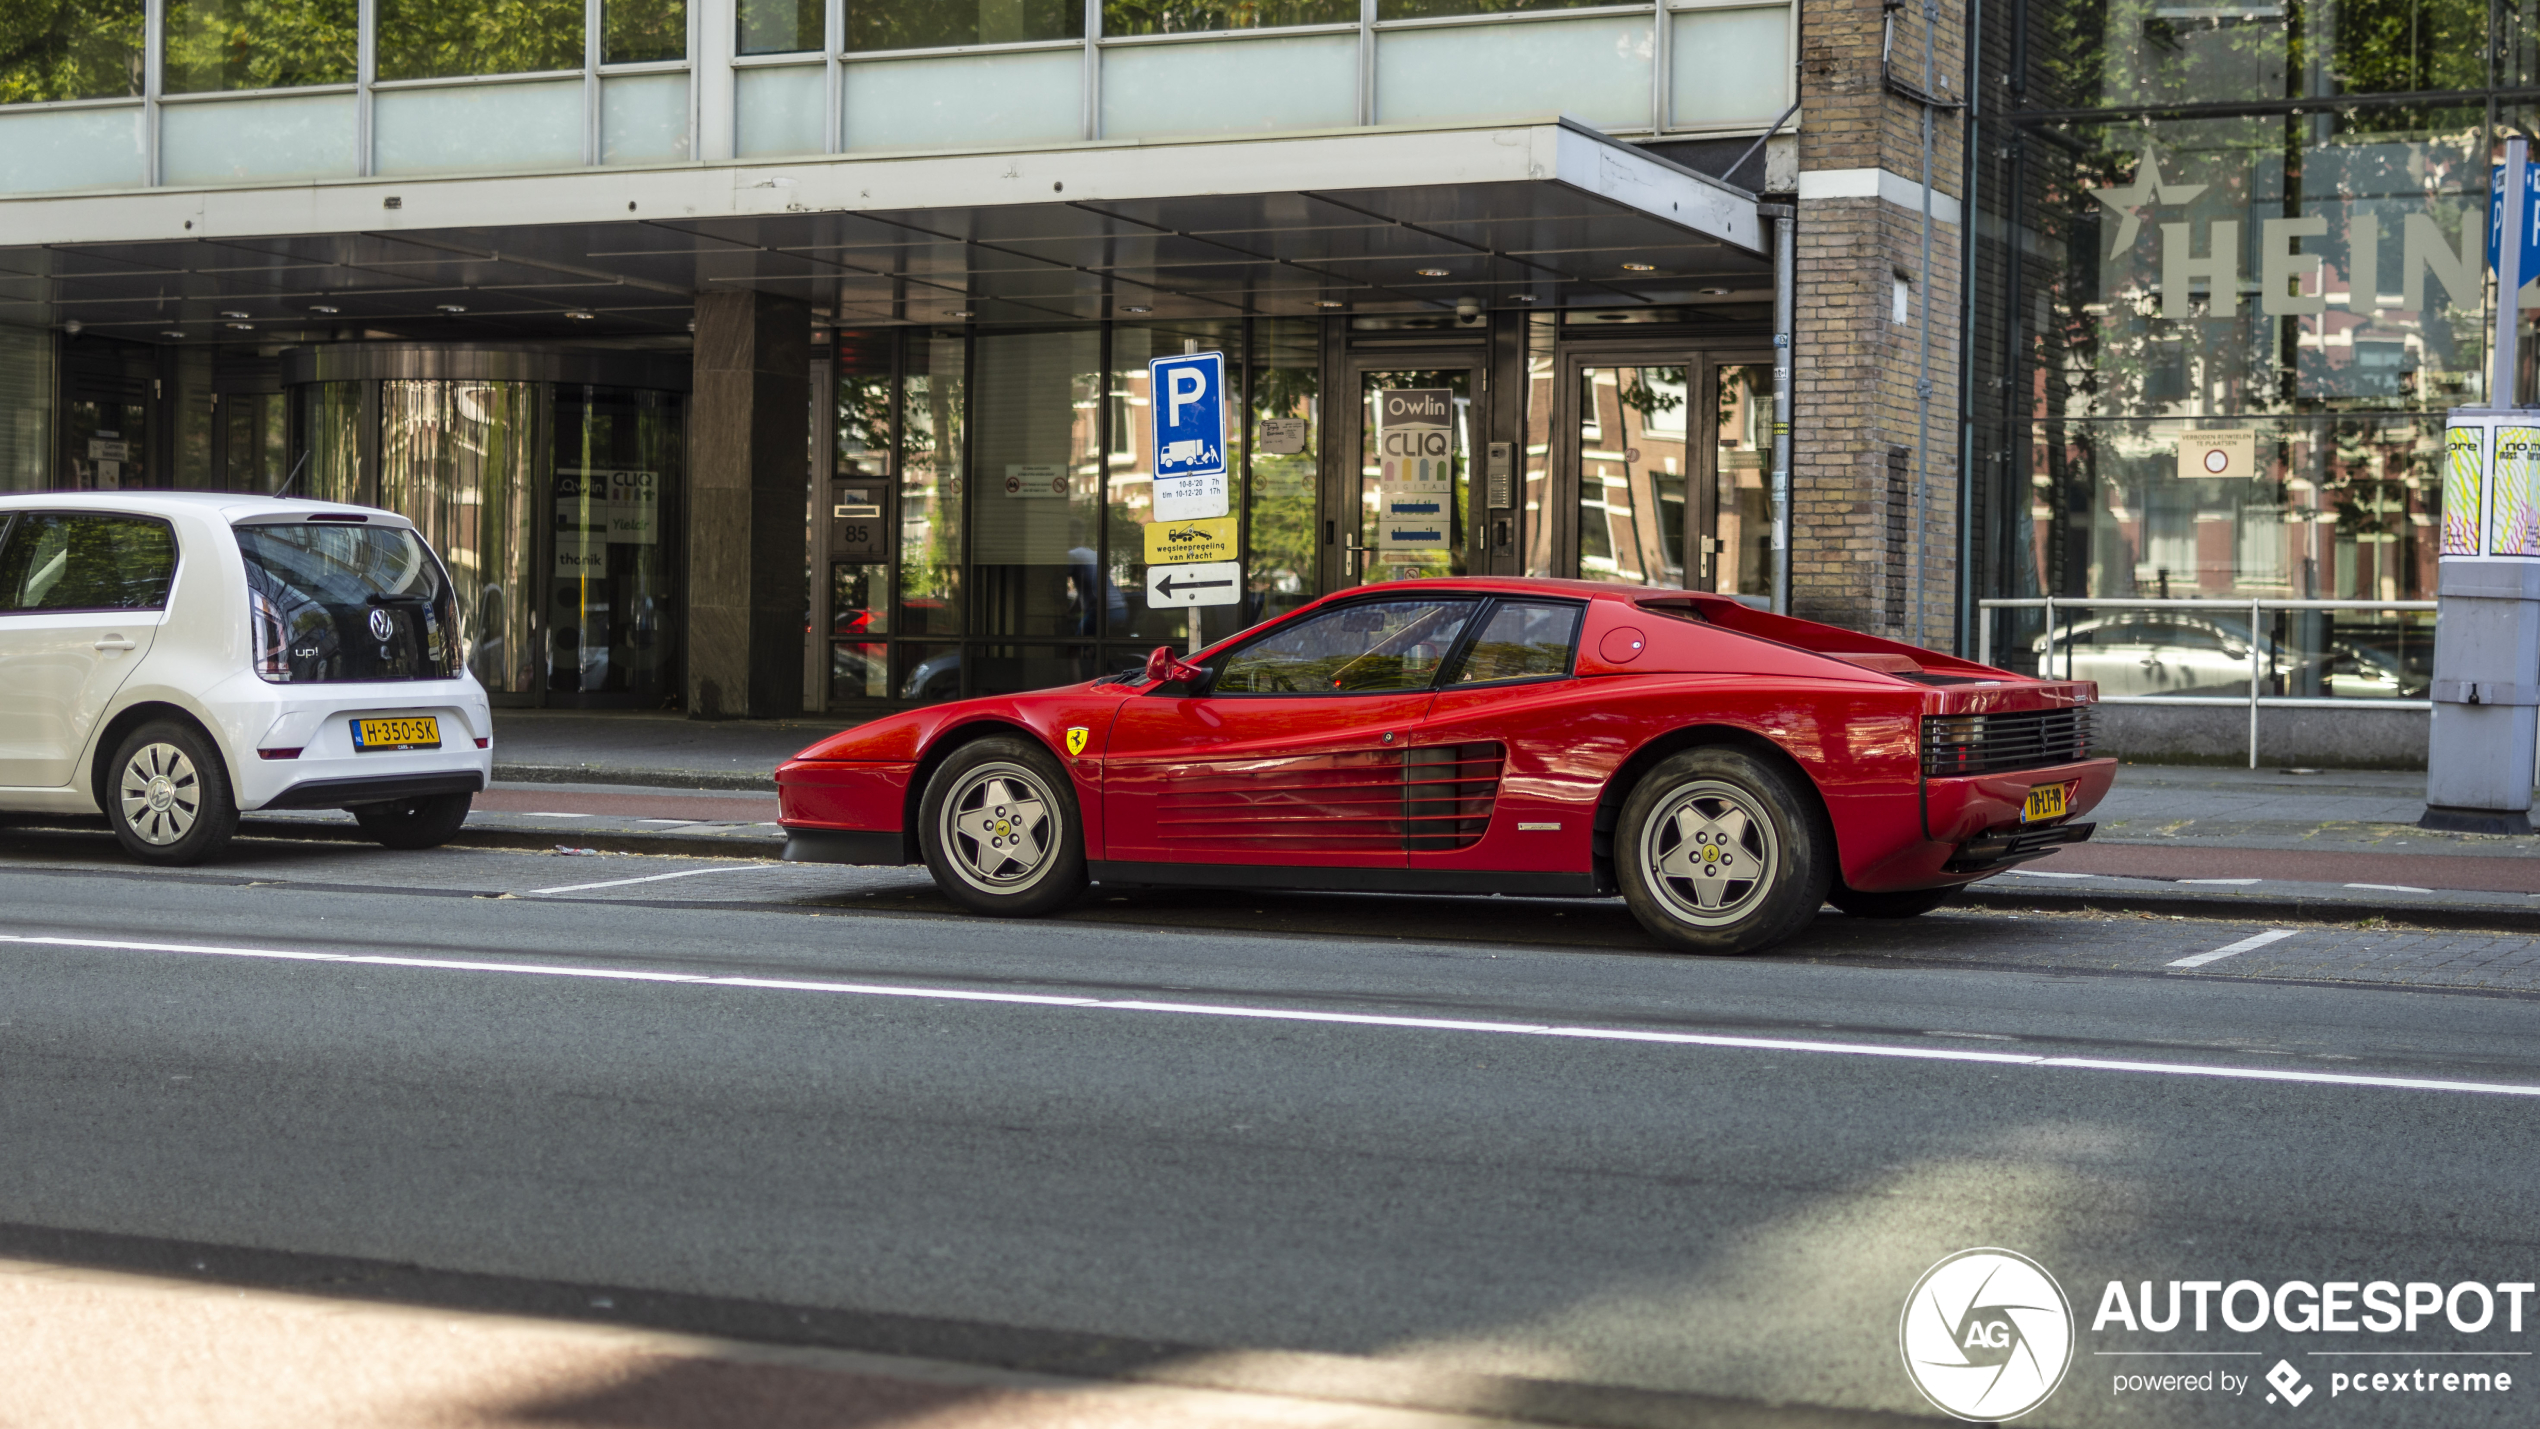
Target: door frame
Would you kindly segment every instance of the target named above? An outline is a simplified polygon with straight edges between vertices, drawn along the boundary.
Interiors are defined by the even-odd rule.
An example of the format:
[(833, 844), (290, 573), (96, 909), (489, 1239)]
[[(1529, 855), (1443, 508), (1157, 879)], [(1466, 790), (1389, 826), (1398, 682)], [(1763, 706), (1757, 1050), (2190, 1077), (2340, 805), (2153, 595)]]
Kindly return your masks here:
[(1684, 365), (1688, 398), (1685, 527), (1681, 534), (1686, 555), (1685, 588), (1706, 591), (1716, 588), (1720, 464), (1718, 455), (1716, 382), (1722, 367), (1772, 363), (1770, 348), (1750, 348), (1753, 338), (1703, 340), (1681, 336), (1643, 338), (1599, 335), (1596, 339), (1562, 344), (1556, 351), (1544, 518), (1552, 527), (1551, 555), (1556, 569), (1577, 577), (1580, 573), (1579, 515), (1582, 455), (1578, 401), (1580, 372), (1593, 367)]
[(1327, 421), (1327, 466), (1321, 500), (1323, 518), (1333, 523), (1333, 538), (1326, 543), (1325, 594), (1363, 585), (1366, 547), (1355, 549), (1359, 533), (1336, 528), (1344, 512), (1355, 526), (1362, 520), (1367, 415), (1363, 403), (1363, 377), (1371, 371), (1426, 370), (1467, 370), (1471, 414), (1466, 460), (1467, 492), (1464, 514), (1467, 569), (1475, 574), (1487, 569), (1487, 513), (1483, 508), (1483, 460), (1492, 431), (1490, 400), (1491, 349), (1483, 335), (1475, 332), (1436, 342), (1364, 347), (1346, 350), (1335, 367), (1345, 397), (1346, 430), (1335, 430)]

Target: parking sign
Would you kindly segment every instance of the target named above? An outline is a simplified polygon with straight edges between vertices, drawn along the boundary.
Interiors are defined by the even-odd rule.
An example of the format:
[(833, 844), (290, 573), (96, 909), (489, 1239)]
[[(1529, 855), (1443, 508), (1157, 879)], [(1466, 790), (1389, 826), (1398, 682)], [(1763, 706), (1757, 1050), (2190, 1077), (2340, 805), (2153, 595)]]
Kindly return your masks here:
[(1150, 360), (1150, 401), (1155, 519), (1173, 521), (1220, 517), (1228, 513), (1225, 365), (1221, 351), (1160, 357)]

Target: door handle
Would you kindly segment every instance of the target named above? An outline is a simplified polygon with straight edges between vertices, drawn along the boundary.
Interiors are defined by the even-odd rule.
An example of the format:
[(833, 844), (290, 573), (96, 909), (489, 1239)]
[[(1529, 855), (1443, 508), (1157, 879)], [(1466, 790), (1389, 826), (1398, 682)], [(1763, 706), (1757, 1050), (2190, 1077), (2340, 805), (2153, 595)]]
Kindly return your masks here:
[(99, 651), (128, 651), (137, 648), (135, 642), (118, 635), (111, 635), (94, 642), (93, 648)]

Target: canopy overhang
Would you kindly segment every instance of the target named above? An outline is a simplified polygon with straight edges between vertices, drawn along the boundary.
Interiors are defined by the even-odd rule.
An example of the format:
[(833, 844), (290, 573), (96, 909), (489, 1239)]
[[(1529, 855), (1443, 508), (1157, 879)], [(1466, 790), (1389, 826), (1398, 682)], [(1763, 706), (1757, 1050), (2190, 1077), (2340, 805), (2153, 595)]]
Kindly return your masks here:
[(1526, 123), (1262, 135), (519, 174), (377, 178), (246, 188), (145, 189), (0, 200), (0, 231), (37, 240), (0, 246), (0, 322), (82, 328), (156, 342), (272, 343), (353, 338), (444, 340), (682, 339), (697, 292), (746, 288), (798, 299), (837, 323), (1042, 323), (1144, 315), (1173, 319), (1330, 313), (1433, 313), (1461, 307), (1670, 307), (1750, 314), (1771, 295), (1772, 270), (1755, 197), (1564, 118)]

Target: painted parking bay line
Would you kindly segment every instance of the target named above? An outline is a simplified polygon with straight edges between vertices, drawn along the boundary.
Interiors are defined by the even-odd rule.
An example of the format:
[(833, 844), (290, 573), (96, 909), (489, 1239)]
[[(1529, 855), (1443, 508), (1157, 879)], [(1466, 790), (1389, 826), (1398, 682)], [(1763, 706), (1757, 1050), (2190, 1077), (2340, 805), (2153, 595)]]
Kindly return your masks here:
[(126, 951), (247, 960), (795, 992), (916, 1001), (999, 1004), (1052, 1009), (1285, 1022), (1663, 1045), (1912, 1061), (1976, 1063), (1999, 1066), (2540, 1098), (2540, 1085), (2300, 1071), (2279, 1068), (2163, 1063), (2022, 1053), (1679, 1032), (1663, 1030), (1431, 1018), (1300, 1008), (1150, 1001), (934, 987), (710, 975), (628, 967), (591, 967), (43, 936), (0, 934), (0, 945)]
[(707, 874), (737, 872), (762, 867), (758, 864), (742, 864), (721, 867), (694, 869), (637, 877), (577, 884), (527, 891), (523, 896), (541, 896), (632, 885)]
[(2275, 929), (2260, 933), (2211, 951), (2179, 959), (2166, 965), (2175, 968), (2196, 968), (2244, 952), (2251, 951), (2295, 935), (2296, 929)]

